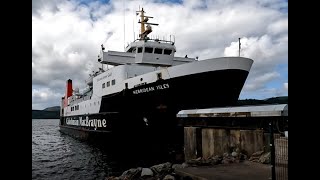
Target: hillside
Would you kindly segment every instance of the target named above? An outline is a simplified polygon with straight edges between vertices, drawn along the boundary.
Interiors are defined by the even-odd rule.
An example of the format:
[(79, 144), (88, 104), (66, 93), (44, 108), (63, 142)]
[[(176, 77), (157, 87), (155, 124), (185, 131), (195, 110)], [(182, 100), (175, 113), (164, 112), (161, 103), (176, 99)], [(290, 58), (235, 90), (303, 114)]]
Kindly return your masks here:
[(288, 104), (288, 96), (278, 96), (280, 97), (275, 97), (269, 98), (262, 100), (254, 99), (250, 99), (238, 100), (237, 106), (238, 105), (240, 106), (245, 105), (253, 105), (270, 104)]
[[(279, 97), (274, 97), (262, 100), (254, 99), (250, 99), (238, 100), (237, 106), (250, 105), (272, 104), (288, 104), (288, 96), (281, 96)], [(59, 119), (60, 117), (60, 106), (52, 106), (54, 107), (49, 107), (42, 110), (32, 110), (32, 119)]]
[(54, 107), (49, 107), (42, 110), (44, 111), (59, 111), (60, 110), (60, 106), (52, 106)]
[(59, 119), (60, 117), (60, 107), (58, 106), (53, 106), (55, 107), (50, 107), (46, 108), (43, 110), (32, 110), (32, 119)]

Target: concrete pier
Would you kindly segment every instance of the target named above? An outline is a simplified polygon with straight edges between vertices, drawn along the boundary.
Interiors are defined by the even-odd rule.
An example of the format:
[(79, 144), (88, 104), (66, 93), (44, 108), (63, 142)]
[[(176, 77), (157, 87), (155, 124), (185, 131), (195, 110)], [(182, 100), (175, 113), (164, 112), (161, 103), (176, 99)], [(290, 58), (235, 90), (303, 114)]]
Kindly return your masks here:
[[(184, 139), (185, 161), (193, 161), (196, 159), (208, 160), (217, 155), (221, 156), (225, 153), (230, 153), (235, 152), (235, 156), (240, 153), (248, 158), (255, 153), (252, 160), (256, 158), (256, 162), (270, 163), (270, 134), (272, 131), (275, 148), (275, 160), (276, 158), (275, 168), (277, 179), (288, 179), (287, 175), (288, 159), (287, 153), (288, 147), (288, 139), (283, 132), (288, 132), (288, 104), (279, 105), (266, 105), (243, 107), (233, 107), (205, 109), (187, 110), (180, 111), (177, 116), (181, 126), (184, 126)], [(261, 164), (248, 161), (244, 163), (220, 164), (219, 165), (204, 167), (190, 167), (182, 169), (176, 169), (176, 173), (182, 176), (188, 176), (194, 179), (207, 180), (205, 179), (220, 180), (247, 179), (247, 180), (260, 179), (271, 179), (271, 164)], [(257, 158), (257, 154), (268, 153), (269, 157), (263, 156)], [(271, 162), (273, 157), (271, 154)]]
[[(226, 152), (230, 153), (236, 149), (249, 156), (258, 151), (268, 151), (270, 143), (269, 122), (273, 121), (277, 123), (277, 127), (282, 129), (284, 131), (288, 123), (288, 104), (283, 104), (281, 105), (270, 105), (242, 107), (215, 108), (209, 109), (186, 110), (180, 111), (177, 116), (182, 126), (184, 126), (184, 138), (185, 160), (195, 159), (199, 157), (206, 159), (216, 155), (221, 155)], [(280, 137), (279, 133), (274, 133), (274, 140)]]
[[(264, 134), (262, 130), (239, 130), (221, 129), (209, 128), (189, 127), (185, 127), (184, 131), (184, 135), (185, 141), (184, 140), (185, 154), (185, 160), (195, 159), (199, 157), (202, 157), (206, 159), (215, 155), (222, 155), (223, 153), (232, 151), (238, 148), (243, 153), (249, 156), (255, 152), (259, 151), (263, 151), (265, 149)], [(201, 133), (201, 136), (198, 135)]]
[(201, 133), (201, 129), (196, 127), (185, 127), (184, 130), (184, 144), (185, 152), (184, 150), (185, 158), (188, 159), (196, 159), (197, 157), (201, 157), (202, 153), (201, 140), (202, 142)]
[(246, 161), (242, 163), (224, 164), (218, 165), (210, 167), (190, 167), (181, 169), (177, 169), (176, 168), (175, 173), (181, 177), (188, 177), (192, 179), (193, 180), (270, 180), (271, 178), (271, 166), (252, 162), (248, 161)]

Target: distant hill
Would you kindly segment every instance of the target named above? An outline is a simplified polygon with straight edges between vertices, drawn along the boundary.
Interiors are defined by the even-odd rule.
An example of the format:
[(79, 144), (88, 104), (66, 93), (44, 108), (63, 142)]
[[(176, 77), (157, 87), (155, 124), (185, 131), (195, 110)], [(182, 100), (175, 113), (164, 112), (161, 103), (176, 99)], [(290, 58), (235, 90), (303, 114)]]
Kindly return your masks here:
[(288, 96), (281, 96), (279, 97), (275, 97), (269, 98), (264, 101), (267, 101), (268, 103), (275, 104), (273, 103), (280, 104), (288, 104)]
[[(268, 98), (263, 100), (253, 99), (247, 99), (239, 100), (238, 99), (237, 106), (249, 105), (253, 105), (272, 104), (288, 104), (288, 96), (278, 96), (280, 97), (276, 97)], [(60, 106), (52, 106), (54, 107), (49, 107), (42, 110), (32, 110), (32, 119), (59, 119), (60, 117)]]
[(60, 106), (52, 106), (54, 107), (49, 107), (42, 110), (44, 111), (60, 111)]
[(254, 99), (250, 99), (238, 100), (237, 105), (241, 106), (244, 105), (253, 105), (270, 104), (288, 104), (288, 96), (278, 96), (280, 97), (275, 97), (269, 98), (262, 100)]
[(32, 110), (32, 119), (59, 119), (60, 117), (60, 107), (58, 106), (53, 106), (55, 107), (50, 107), (46, 108), (43, 110)]

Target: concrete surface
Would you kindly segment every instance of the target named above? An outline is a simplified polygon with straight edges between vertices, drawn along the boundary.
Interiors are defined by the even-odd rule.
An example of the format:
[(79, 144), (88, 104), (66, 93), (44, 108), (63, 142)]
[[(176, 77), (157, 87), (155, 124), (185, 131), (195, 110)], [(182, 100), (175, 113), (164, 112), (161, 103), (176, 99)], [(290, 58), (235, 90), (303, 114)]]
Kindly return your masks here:
[(180, 168), (175, 170), (175, 173), (183, 177), (189, 176), (194, 180), (271, 180), (271, 165), (267, 165), (248, 161), (245, 161), (240, 163), (224, 164), (217, 165), (208, 167), (209, 166), (193, 167), (189, 167), (181, 169)]

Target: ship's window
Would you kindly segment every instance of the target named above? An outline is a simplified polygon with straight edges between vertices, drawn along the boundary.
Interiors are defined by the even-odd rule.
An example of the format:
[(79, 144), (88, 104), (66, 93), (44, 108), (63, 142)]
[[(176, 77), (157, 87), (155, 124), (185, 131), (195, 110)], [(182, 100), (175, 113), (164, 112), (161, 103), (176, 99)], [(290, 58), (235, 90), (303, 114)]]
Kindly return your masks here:
[(142, 53), (142, 47), (138, 47), (138, 52), (136, 53)]
[(135, 47), (131, 47), (128, 51), (129, 52), (135, 53), (136, 49)]
[(110, 81), (107, 82), (107, 87), (111, 86), (110, 85)]
[(172, 51), (171, 49), (164, 49), (164, 54), (169, 55), (171, 55)]
[(103, 83), (102, 86), (102, 88), (105, 88), (105, 83)]
[(159, 79), (157, 80), (162, 79), (162, 73), (160, 72), (161, 73), (157, 73), (157, 77)]
[(125, 83), (125, 89), (128, 89), (128, 83)]
[(114, 85), (115, 85), (115, 80), (116, 79), (112, 80), (111, 84)]
[(162, 49), (158, 48), (155, 48), (155, 49), (154, 53), (157, 54), (162, 54)]
[(145, 53), (152, 53), (153, 52), (153, 48), (149, 47), (145, 47)]

